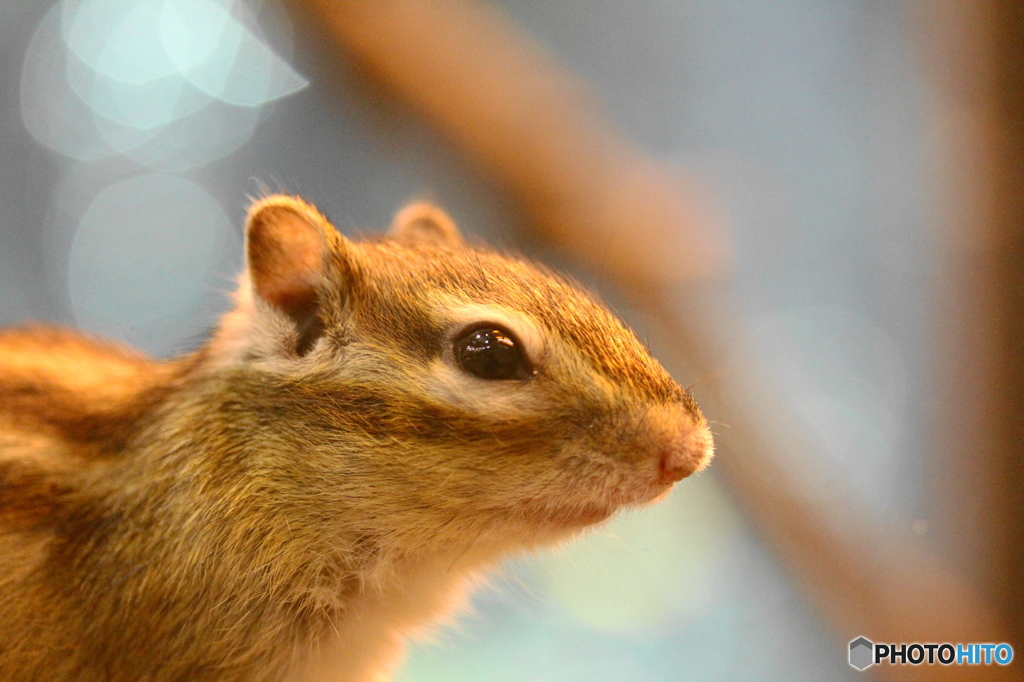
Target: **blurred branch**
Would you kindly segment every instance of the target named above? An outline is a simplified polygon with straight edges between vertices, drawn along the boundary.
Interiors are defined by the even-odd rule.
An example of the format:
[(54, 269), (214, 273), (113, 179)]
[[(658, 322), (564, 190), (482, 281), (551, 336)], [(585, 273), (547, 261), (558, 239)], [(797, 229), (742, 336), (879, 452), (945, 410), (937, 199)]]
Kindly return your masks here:
[[(725, 350), (737, 312), (723, 292), (729, 266), (729, 248), (723, 229), (706, 214), (705, 192), (680, 174), (643, 155), (607, 124), (579, 84), (491, 7), (471, 0), (291, 0), (291, 4), (334, 44), (344, 57), (356, 61), (377, 84), (383, 84), (446, 136), (474, 164), (507, 191), (523, 209), (531, 228), (586, 266), (612, 278), (638, 308), (656, 316), (671, 367), (686, 366), (700, 375), (726, 367)], [(716, 468), (726, 476), (743, 508), (834, 626), (844, 656), (845, 642), (860, 634), (879, 642), (1007, 641), (995, 614), (958, 574), (909, 537), (871, 522), (863, 509), (831, 502), (824, 504), (803, 493), (812, 477), (800, 467), (815, 457), (804, 436), (774, 400), (764, 400), (748, 376), (741, 382), (713, 381), (700, 385), (705, 412), (732, 427), (718, 437)], [(1008, 668), (882, 667), (872, 669), (887, 679), (1016, 679)]]

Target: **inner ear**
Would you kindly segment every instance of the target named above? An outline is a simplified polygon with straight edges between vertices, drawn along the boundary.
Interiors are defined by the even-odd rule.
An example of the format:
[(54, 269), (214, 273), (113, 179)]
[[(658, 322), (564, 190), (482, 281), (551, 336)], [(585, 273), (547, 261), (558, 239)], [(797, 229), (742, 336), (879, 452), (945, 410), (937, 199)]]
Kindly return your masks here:
[(458, 246), (462, 244), (462, 239), (458, 229), (450, 217), (441, 209), (429, 203), (419, 202), (407, 206), (398, 213), (392, 222), (388, 235), (405, 244), (428, 244), (450, 246)]
[(283, 313), (294, 323), (297, 336), (296, 351), (301, 355), (308, 353), (325, 329), (320, 308), (320, 291), (325, 279), (326, 257), (329, 251), (330, 236), (335, 230), (313, 207), (296, 198), (278, 195), (258, 201), (250, 209), (246, 229), (248, 271), (255, 295), (277, 310)]

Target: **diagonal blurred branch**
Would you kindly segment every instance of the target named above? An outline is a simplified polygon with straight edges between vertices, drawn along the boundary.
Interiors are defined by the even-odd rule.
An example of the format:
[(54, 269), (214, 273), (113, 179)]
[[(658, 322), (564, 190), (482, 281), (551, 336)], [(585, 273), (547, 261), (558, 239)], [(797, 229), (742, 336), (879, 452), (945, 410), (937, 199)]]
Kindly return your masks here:
[[(732, 320), (739, 319), (721, 284), (728, 274), (729, 250), (723, 231), (703, 213), (706, 207), (700, 187), (642, 154), (604, 121), (582, 87), (492, 8), (471, 0), (291, 0), (291, 4), (341, 52), (445, 135), (474, 164), (508, 192), (522, 208), (531, 228), (585, 266), (611, 276), (636, 306), (655, 317), (675, 368), (686, 367), (700, 375), (725, 367)], [(753, 376), (741, 382), (711, 381), (700, 386), (707, 413), (732, 427), (718, 438), (717, 469), (725, 474), (742, 506), (804, 588), (831, 621), (841, 645), (861, 633), (881, 642), (1007, 641), (996, 614), (957, 572), (906, 536), (872, 522), (854, 504), (823, 504), (802, 492), (813, 478), (799, 463), (812, 461), (813, 451), (781, 407), (761, 398)], [(924, 666), (912, 668), (876, 667), (878, 675), (893, 679), (1017, 679), (1009, 668), (949, 670)]]

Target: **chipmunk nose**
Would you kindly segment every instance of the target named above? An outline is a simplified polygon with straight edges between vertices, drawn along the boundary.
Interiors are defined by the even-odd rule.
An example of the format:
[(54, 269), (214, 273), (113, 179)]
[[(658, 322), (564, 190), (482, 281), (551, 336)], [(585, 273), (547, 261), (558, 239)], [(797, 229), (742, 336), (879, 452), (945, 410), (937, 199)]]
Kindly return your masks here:
[(649, 416), (649, 422), (657, 444), (658, 462), (657, 476), (661, 484), (670, 485), (706, 467), (712, 456), (713, 444), (711, 433), (705, 420), (698, 415), (697, 419), (687, 411), (670, 406), (652, 410)]

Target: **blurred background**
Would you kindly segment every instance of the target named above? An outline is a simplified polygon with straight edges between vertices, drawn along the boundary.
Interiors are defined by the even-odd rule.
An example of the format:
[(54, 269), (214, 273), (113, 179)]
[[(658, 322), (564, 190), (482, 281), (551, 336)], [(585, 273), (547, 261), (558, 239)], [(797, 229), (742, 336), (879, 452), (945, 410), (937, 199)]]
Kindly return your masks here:
[[(715, 366), (673, 365), (680, 383), (757, 380), (760, 394), (786, 407), (787, 431), (813, 456), (780, 459), (805, 507), (833, 525), (831, 536), (870, 556), (874, 536), (843, 537), (843, 514), (922, 547), (1001, 620), (1019, 594), (1019, 551), (1009, 530), (1020, 524), (1016, 441), (993, 404), (1022, 405), (1003, 391), (1014, 374), (999, 362), (1013, 346), (1001, 332), (1017, 300), (1000, 293), (1000, 248), (1019, 241), (1000, 232), (995, 187), (998, 127), (999, 55), (989, 22), (956, 9), (924, 10), (916, 3), (860, 0), (561, 0), (495, 0), (486, 9), (587, 97), (583, 107), (663, 173), (689, 179), (729, 246), (729, 272), (703, 284), (731, 306), (730, 326)], [(402, 103), (402, 90), (361, 59), (331, 58), (317, 29), (272, 0), (0, 0), (0, 325), (44, 319), (115, 337), (162, 358), (195, 348), (224, 309), (241, 266), (242, 224), (248, 200), (273, 190), (298, 193), (315, 203), (349, 236), (377, 231), (407, 200), (425, 197), (442, 204), (466, 233), (558, 264), (609, 296), (646, 337), (650, 320), (618, 297), (598, 258), (583, 268), (523, 227), (530, 210), (439, 125)], [(412, 649), (399, 681), (843, 680), (857, 676), (846, 663), (846, 641), (872, 632), (851, 631), (843, 599), (809, 587), (791, 555), (816, 549), (779, 546), (746, 501), (744, 487), (711, 468), (653, 509), (633, 512), (565, 550), (510, 562), (459, 625)], [(725, 430), (735, 426), (723, 406), (709, 415)], [(472, 100), (446, 105), (471, 117)], [(776, 485), (768, 467), (756, 485)]]

